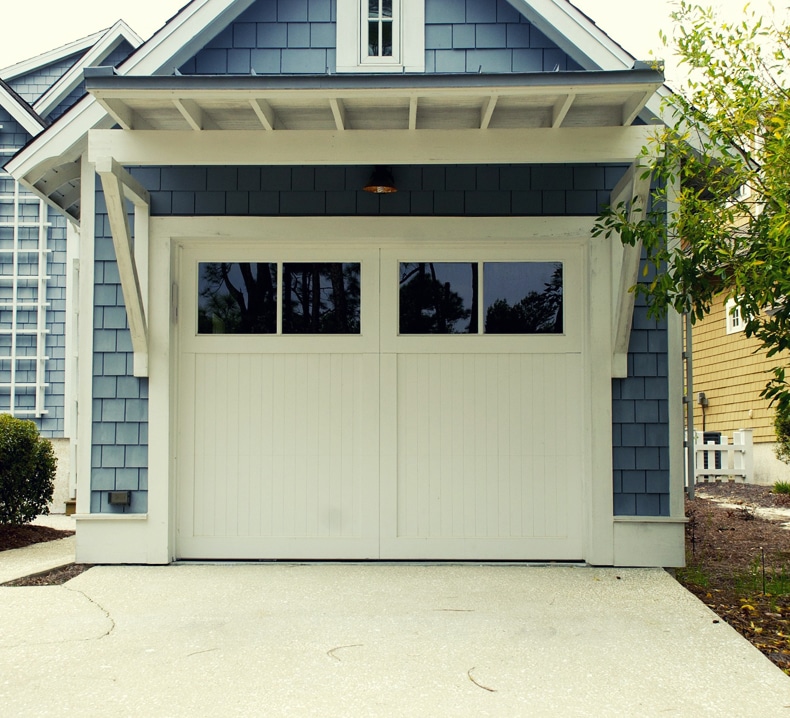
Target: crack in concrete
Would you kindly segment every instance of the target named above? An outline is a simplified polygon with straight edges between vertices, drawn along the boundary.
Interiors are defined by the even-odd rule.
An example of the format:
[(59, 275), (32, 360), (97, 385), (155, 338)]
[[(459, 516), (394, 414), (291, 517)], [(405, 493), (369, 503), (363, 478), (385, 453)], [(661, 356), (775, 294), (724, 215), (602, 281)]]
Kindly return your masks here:
[(84, 641), (93, 640), (100, 640), (109, 636), (116, 629), (116, 624), (109, 612), (100, 604), (89, 596), (84, 591), (70, 587), (64, 584), (63, 587), (67, 590), (81, 595), (100, 610), (111, 624), (108, 630), (101, 635), (93, 638), (79, 639)]

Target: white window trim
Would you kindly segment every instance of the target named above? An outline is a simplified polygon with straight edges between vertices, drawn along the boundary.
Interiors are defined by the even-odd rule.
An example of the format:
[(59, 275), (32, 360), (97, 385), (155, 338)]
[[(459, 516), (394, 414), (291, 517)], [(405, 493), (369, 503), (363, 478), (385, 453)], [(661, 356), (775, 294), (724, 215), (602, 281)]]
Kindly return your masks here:
[(734, 298), (729, 298), (725, 304), (726, 326), (726, 332), (728, 335), (744, 331), (745, 323), (740, 310)]
[(367, 56), (367, 40), (365, 32), (367, 25), (367, 0), (337, 0), (336, 39), (336, 72), (341, 73), (372, 73), (425, 72), (425, 21), (424, 0), (393, 0), (393, 57), (375, 58)]

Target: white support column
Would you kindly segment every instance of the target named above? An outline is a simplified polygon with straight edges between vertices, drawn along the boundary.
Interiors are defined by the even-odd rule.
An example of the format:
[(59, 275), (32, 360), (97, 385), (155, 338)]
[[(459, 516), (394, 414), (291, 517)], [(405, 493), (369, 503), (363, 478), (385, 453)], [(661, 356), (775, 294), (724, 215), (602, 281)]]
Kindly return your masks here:
[(82, 162), (81, 197), (81, 215), (79, 281), (78, 293), (79, 305), (87, 312), (88, 320), (78, 323), (78, 353), (76, 359), (78, 383), (77, 408), (76, 459), (71, 471), (75, 472), (77, 489), (76, 514), (89, 514), (91, 506), (91, 472), (93, 404), (93, 331), (92, 310), (94, 303), (95, 200), (96, 178), (94, 166), (83, 155)]
[[(143, 297), (125, 202), (127, 196), (136, 206), (147, 207), (149, 201), (148, 192), (111, 158), (105, 157), (96, 161), (96, 172), (100, 175), (105, 198), (129, 325), (134, 354), (134, 375), (140, 377), (148, 376), (148, 331)], [(147, 218), (147, 209), (143, 209), (139, 216)]]

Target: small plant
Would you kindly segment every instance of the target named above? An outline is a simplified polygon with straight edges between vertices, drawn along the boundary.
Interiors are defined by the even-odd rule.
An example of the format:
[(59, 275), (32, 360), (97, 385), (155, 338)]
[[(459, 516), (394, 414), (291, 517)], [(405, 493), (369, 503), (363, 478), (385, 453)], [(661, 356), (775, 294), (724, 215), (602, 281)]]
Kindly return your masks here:
[(48, 512), (47, 504), (52, 499), (56, 466), (56, 462), (50, 441), (40, 437), (36, 426), (33, 422), (16, 418), (6, 414), (0, 414), (0, 524), (20, 525), (28, 522), (40, 514)]
[(790, 482), (778, 481), (774, 484), (773, 493), (778, 494), (790, 494)]

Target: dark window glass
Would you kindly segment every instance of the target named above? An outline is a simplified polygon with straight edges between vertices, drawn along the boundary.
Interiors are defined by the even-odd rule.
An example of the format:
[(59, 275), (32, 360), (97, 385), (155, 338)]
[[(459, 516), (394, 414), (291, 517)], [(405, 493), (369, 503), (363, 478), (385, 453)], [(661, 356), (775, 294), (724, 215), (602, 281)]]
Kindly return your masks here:
[(379, 22), (369, 22), (368, 52), (370, 57), (375, 57), (379, 56)]
[(485, 334), (559, 334), (563, 333), (562, 298), (563, 289), (562, 264), (558, 262), (498, 262), (484, 264), (483, 273), (485, 312)]
[(400, 263), (399, 330), (401, 334), (426, 334), (477, 333), (478, 297), (478, 263), (445, 262), (441, 263)]
[(268, 334), (276, 332), (276, 317), (277, 275), (275, 263), (199, 263), (198, 334)]
[(283, 333), (344, 334), (360, 334), (360, 263), (283, 263)]

